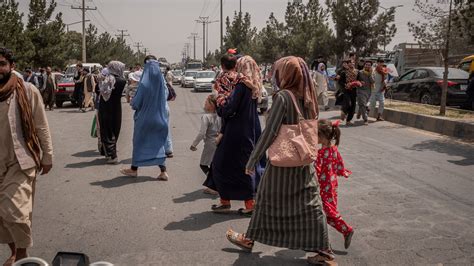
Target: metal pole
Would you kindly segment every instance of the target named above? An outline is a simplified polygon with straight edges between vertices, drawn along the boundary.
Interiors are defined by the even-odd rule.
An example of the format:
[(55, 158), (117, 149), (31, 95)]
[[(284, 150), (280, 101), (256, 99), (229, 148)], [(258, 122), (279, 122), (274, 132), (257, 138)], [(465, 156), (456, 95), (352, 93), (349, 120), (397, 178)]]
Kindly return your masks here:
[(194, 41), (193, 46), (193, 59), (196, 60), (196, 35), (193, 35), (193, 43)]
[(206, 43), (206, 37), (205, 39), (206, 33), (206, 24), (207, 23), (203, 22), (203, 64), (205, 61), (205, 53), (206, 45), (205, 41)]
[(220, 13), (220, 44), (221, 52), (222, 54), (223, 48), (223, 0), (220, 0), (220, 10), (221, 8)]
[(82, 0), (82, 62), (85, 63), (86, 63), (86, 44), (85, 27), (85, 15), (86, 9), (85, 4), (85, 0)]
[(208, 52), (209, 52), (208, 43), (208, 35), (209, 31), (208, 27), (209, 25), (207, 22), (206, 27), (206, 57)]
[(239, 8), (240, 11), (238, 12), (242, 13), (242, 0), (240, 0), (240, 10)]

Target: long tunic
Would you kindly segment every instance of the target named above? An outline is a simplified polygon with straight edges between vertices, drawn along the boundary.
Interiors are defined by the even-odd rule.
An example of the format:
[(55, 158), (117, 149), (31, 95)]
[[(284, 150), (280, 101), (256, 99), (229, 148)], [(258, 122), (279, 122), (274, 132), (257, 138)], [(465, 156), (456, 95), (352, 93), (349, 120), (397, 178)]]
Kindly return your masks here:
[(204, 141), (204, 146), (201, 157), (200, 165), (210, 166), (212, 162), (213, 157), (217, 147), (216, 142), (216, 138), (218, 134), (221, 127), (221, 121), (219, 117), (218, 117), (216, 113), (205, 113), (201, 118), (201, 125), (200, 130), (197, 136), (192, 145), (192, 146), (196, 147), (202, 141)]
[(160, 70), (158, 62), (149, 62), (146, 66), (140, 83), (135, 96), (130, 104), (135, 111), (134, 118), (133, 149), (132, 165), (137, 167), (146, 166), (151, 166), (164, 165), (166, 160), (165, 149), (165, 144), (168, 138), (169, 126), (169, 109), (167, 101), (168, 93), (167, 87), (163, 76)]
[[(256, 206), (247, 231), (247, 237), (261, 243), (273, 246), (312, 251), (328, 248), (328, 232), (318, 185), (315, 176), (315, 169), (313, 165), (298, 167), (278, 167), (271, 165), (268, 161), (267, 166), (258, 188), (256, 198)], [(267, 125), (245, 168), (253, 168), (271, 145), (276, 137), (282, 124), (296, 124), (298, 120), (297, 112), (288, 94), (281, 92), (275, 95), (273, 105), (269, 112), (267, 120)], [(304, 110), (303, 105), (300, 101), (300, 109)], [(304, 116), (307, 117), (307, 111)]]
[(96, 85), (94, 76), (92, 74), (88, 74), (84, 79), (84, 93), (83, 108), (94, 107), (94, 104), (93, 93)]
[(99, 110), (100, 132), (100, 138), (102, 142), (105, 155), (112, 158), (116, 158), (117, 154), (116, 146), (119, 136), (121, 128), (122, 118), (122, 111), (121, 102), (122, 92), (124, 88), (126, 83), (125, 79), (120, 77), (116, 77), (115, 87), (112, 91), (112, 93), (108, 101), (105, 101), (101, 96), (100, 99)]
[(242, 83), (239, 82), (223, 106), (218, 108), (218, 113), (225, 122), (225, 129), (223, 137), (215, 153), (212, 163), (212, 177), (215, 187), (222, 199), (229, 200), (248, 200), (253, 198), (255, 189), (255, 182), (251, 176), (245, 174), (245, 166), (250, 156), (261, 133), (257, 110), (257, 100), (252, 98), (252, 91)]

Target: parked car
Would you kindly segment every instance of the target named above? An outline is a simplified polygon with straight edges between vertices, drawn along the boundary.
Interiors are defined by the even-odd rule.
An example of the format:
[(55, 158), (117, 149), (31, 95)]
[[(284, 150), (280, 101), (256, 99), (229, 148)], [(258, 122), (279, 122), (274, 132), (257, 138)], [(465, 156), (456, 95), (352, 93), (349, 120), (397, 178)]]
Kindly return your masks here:
[[(411, 70), (402, 75), (400, 78), (395, 78), (393, 82), (388, 84), (389, 92), (393, 98), (393, 99), (405, 101), (417, 102), (425, 104), (438, 105), (440, 104), (441, 94), (442, 89), (444, 68), (440, 67), (419, 67)], [(448, 83), (447, 105), (456, 106), (462, 105), (466, 102), (467, 98), (466, 92), (468, 83), (468, 72), (455, 68), (449, 68)]]
[(269, 98), (268, 93), (265, 87), (263, 85), (262, 87), (261, 94), (261, 98), (259, 99), (257, 107), (262, 114), (266, 112), (268, 110), (269, 104)]
[(212, 91), (212, 83), (216, 77), (216, 73), (213, 71), (197, 71), (194, 77), (194, 83), (193, 87), (195, 92), (204, 91)]
[(198, 71), (185, 71), (184, 75), (182, 76), (181, 85), (181, 86), (185, 88), (188, 87), (193, 87), (194, 83), (194, 77), (197, 72)]
[(64, 102), (70, 102), (74, 105), (78, 105), (73, 97), (73, 96), (75, 84), (73, 78), (73, 76), (67, 76), (67, 75), (60, 79), (57, 85), (57, 91), (55, 97), (55, 101), (56, 107), (60, 108), (62, 107)]
[[(103, 66), (97, 63), (83, 63), (83, 67), (89, 70), (89, 73), (92, 73), (92, 71), (94, 68), (98, 70), (99, 72), (102, 70)], [(76, 71), (76, 64), (70, 64), (72, 65), (68, 65), (65, 72), (65, 76), (69, 76), (73, 77), (75, 75)]]
[(181, 70), (172, 70), (172, 73), (174, 77), (173, 76), (173, 80), (172, 83), (175, 84), (180, 84), (182, 77), (183, 74)]

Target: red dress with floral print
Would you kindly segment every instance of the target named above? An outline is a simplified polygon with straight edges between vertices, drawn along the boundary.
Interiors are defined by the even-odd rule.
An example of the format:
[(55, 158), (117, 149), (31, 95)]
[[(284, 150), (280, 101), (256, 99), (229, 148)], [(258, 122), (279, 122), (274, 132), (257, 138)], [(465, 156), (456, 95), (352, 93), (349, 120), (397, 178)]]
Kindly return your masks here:
[(343, 160), (336, 145), (331, 147), (324, 147), (319, 150), (317, 159), (315, 165), (317, 172), (318, 181), (320, 185), (320, 194), (322, 199), (324, 212), (326, 213), (328, 225), (329, 224), (345, 236), (354, 230), (353, 228), (346, 223), (342, 218), (337, 209), (337, 192), (338, 182), (337, 177), (342, 176), (347, 177), (353, 173), (345, 168)]

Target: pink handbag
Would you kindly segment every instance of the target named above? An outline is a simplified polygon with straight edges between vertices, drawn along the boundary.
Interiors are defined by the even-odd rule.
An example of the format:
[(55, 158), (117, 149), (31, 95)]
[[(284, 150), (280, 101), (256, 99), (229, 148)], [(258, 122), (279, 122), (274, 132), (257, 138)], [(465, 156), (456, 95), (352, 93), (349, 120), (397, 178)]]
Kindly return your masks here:
[(317, 156), (318, 142), (318, 119), (305, 119), (300, 110), (295, 97), (291, 91), (287, 90), (286, 91), (291, 97), (293, 103), (298, 113), (298, 124), (288, 125), (282, 124), (276, 138), (268, 150), (269, 159), (271, 164), (278, 167), (298, 167), (308, 165), (314, 162)]

